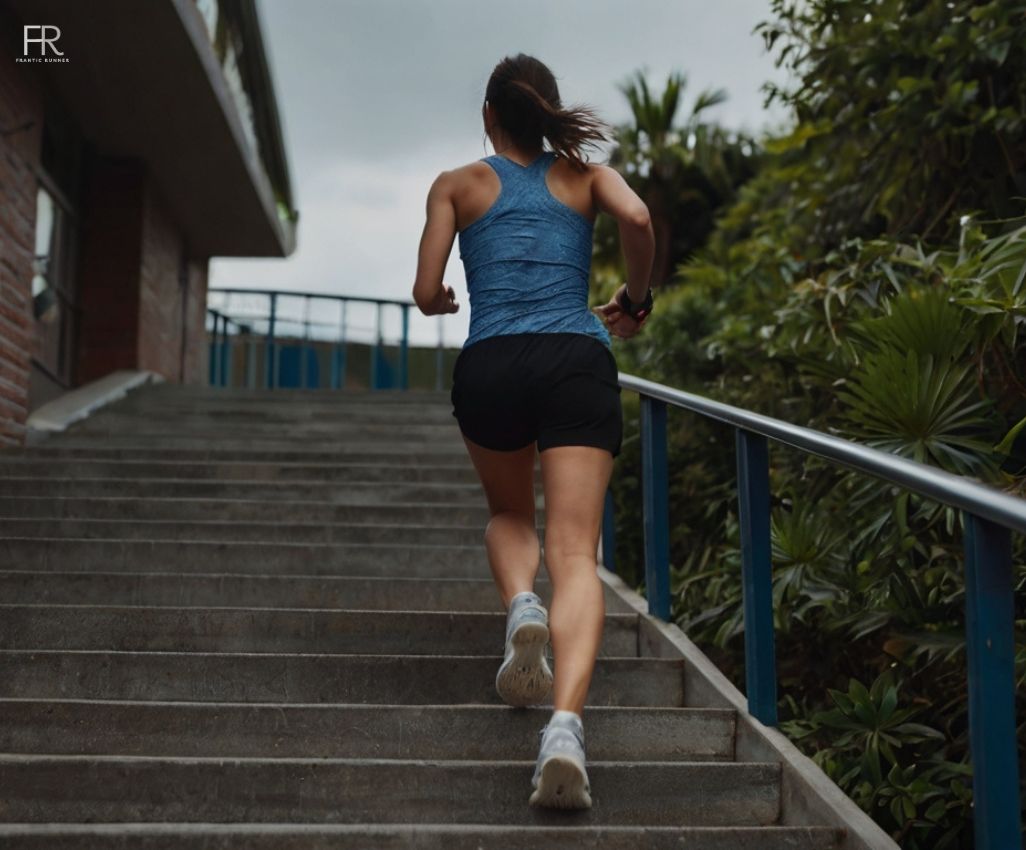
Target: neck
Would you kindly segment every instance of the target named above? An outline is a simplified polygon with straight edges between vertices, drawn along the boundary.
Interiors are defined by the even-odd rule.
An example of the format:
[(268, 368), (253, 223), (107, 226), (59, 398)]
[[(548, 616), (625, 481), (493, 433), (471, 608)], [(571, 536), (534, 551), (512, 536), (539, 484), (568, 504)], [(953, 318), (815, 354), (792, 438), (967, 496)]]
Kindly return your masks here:
[(509, 138), (503, 135), (497, 135), (491, 139), (495, 152), (514, 158), (533, 159), (542, 154), (543, 148), (528, 149), (513, 144)]

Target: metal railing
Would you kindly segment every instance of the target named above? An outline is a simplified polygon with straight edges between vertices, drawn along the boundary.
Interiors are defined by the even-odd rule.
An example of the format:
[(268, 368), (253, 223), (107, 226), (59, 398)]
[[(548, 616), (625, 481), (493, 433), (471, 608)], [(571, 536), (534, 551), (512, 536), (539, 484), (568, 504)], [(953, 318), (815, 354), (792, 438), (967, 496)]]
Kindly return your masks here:
[[(721, 403), (620, 372), (619, 385), (640, 395), (640, 410), (645, 579), (649, 613), (669, 622), (670, 608), (668, 459), (666, 421), (668, 404), (735, 427), (742, 571), (746, 691), (749, 713), (766, 725), (777, 725), (777, 694), (772, 591), (768, 439), (881, 479), (963, 512), (965, 527), (966, 634), (971, 758), (973, 763), (974, 827), (977, 850), (1010, 850), (1022, 847), (1015, 709), (1014, 658), (1014, 603), (1011, 532), (1026, 533), (1026, 501), (951, 473), (846, 440)], [(612, 499), (607, 492), (602, 536), (604, 564), (614, 570)]]
[[(409, 389), (409, 315), (414, 302), (405, 300), (304, 292), (235, 288), (212, 288), (208, 290), (209, 378), (211, 385), (277, 388), (284, 387), (341, 389), (347, 385), (350, 345), (362, 344), (353, 337), (353, 305), (370, 305), (374, 311), (374, 323), (366, 328), (373, 336), (364, 344), (371, 350), (368, 385), (373, 389)], [(443, 326), (438, 316), (438, 341), (435, 351), (435, 390), (445, 386)], [(384, 310), (398, 309), (400, 325), (397, 343), (386, 345), (383, 328)], [(326, 357), (328, 364), (324, 381), (319, 363)], [(397, 348), (395, 362), (391, 362), (386, 349)], [(241, 359), (241, 376), (234, 368), (237, 359)], [(240, 345), (243, 351), (241, 358), (234, 356)], [(288, 356), (287, 368), (283, 368), (283, 354)]]

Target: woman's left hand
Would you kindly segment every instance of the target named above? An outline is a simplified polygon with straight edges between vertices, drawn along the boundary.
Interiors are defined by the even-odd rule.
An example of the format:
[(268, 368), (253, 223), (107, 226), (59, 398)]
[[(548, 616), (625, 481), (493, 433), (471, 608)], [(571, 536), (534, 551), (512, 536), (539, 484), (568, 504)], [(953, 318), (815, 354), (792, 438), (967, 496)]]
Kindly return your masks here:
[(456, 313), (459, 309), (459, 305), (456, 300), (455, 292), (452, 286), (445, 286), (439, 299), (440, 304), (435, 313), (440, 314)]

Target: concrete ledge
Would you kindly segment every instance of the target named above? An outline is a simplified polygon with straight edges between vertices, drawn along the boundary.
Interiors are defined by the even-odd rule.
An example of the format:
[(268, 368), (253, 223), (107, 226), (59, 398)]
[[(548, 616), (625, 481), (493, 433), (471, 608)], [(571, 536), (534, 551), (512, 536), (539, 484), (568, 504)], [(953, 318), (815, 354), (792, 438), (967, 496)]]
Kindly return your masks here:
[(163, 376), (149, 370), (118, 370), (99, 379), (74, 389), (43, 405), (32, 412), (26, 422), (30, 437), (35, 432), (57, 432), (65, 430), (69, 425), (86, 417), (96, 410), (125, 396), (128, 391), (144, 384), (164, 382)]
[(900, 850), (899, 846), (810, 759), (806, 756), (779, 730), (766, 726), (748, 714), (746, 698), (679, 627), (649, 614), (647, 600), (628, 586), (619, 576), (601, 565), (597, 568), (601, 579), (639, 614), (639, 652), (641, 656), (668, 658), (684, 657), (685, 662), (685, 705), (737, 709), (736, 756), (737, 761), (781, 762), (781, 825), (841, 827), (847, 833), (838, 846), (844, 850)]

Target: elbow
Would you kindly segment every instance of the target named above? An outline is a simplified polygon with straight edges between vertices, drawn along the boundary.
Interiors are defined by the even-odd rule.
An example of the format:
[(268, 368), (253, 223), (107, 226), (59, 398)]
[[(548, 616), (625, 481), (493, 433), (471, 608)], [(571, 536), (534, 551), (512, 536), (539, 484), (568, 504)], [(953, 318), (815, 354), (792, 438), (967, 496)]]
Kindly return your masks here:
[(647, 206), (643, 204), (630, 215), (627, 221), (629, 225), (639, 230), (648, 230), (651, 226), (651, 217)]
[(419, 288), (415, 286), (412, 293), (413, 299), (414, 302), (422, 314), (426, 316), (432, 315), (431, 308), (432, 305), (421, 296)]

